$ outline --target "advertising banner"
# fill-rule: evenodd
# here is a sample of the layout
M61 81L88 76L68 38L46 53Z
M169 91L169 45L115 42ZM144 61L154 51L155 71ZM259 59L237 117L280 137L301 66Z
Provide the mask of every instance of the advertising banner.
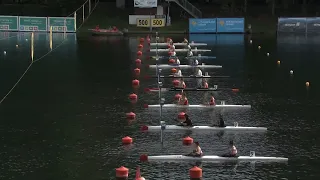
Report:
M200 19L190 18L189 21L189 33L216 33L217 31L217 23L216 18L210 18Z
M47 26L47 17L35 17L19 16L19 30L22 31L29 31L33 32L40 31L48 31Z
M282 32L299 33L306 33L307 27L307 18L303 17L295 18L287 18L281 17L279 18L278 19L278 32Z
M217 33L244 33L245 31L245 19L243 18L217 18Z
M0 31L17 31L19 30L18 26L19 28L18 21L18 16L0 16Z
M151 25L150 22L150 18L138 18L137 21L137 27L163 27L166 25L166 22L164 18L158 19L152 18L151 21Z
M320 17L310 17L312 18L308 18L306 19L307 27L306 25L307 33L320 33Z
M75 23L75 19L72 17L48 17L48 28L46 29L50 30L51 25L52 27L52 32L75 32L76 30Z
M189 39L190 43L192 41L199 43L206 43L209 45L215 45L213 44L220 45L239 45L243 46L244 44L245 39L244 38L245 35L243 34L191 34L189 35Z
M134 7L141 8L146 8L157 7L157 1L159 0L134 0Z

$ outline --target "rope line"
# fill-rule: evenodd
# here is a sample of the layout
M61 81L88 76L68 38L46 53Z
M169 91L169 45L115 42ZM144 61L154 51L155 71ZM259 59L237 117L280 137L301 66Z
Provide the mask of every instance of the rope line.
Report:
M37 62L44 58L48 55L56 50L60 47L66 42L67 38L66 38L54 48L53 49L42 56L38 58L32 62L30 64L24 72L16 82L13 86L8 92L0 101L0 106L2 103L10 94L16 87L27 73L35 62ZM99 1L97 1L97 2L91 11L88 16L76 30L76 32L80 29L85 22L90 16L95 9ZM86 2L75 11L66 17L68 17L72 15L89 1L89 0L86 1ZM14 36L10 37L5 39L8 39L14 37L16 37L17 36ZM1 38L0 40L2 40Z

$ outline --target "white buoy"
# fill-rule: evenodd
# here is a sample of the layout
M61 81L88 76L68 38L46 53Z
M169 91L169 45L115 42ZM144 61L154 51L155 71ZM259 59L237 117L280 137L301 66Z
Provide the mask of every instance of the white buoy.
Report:
M5 54L3 55L6 55L6 51L2 52Z
M250 40L250 44L252 44L252 40Z
M271 54L267 53L267 57L268 56Z
M18 45L16 45L16 48L18 48Z
M28 41L28 39L26 39L24 40Z
M293 70L290 70L290 75L293 75Z

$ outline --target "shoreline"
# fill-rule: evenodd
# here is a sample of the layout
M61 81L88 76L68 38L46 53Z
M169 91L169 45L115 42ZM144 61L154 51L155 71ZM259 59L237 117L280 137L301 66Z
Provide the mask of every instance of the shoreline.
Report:
M261 32L257 32L247 33L249 32L241 33L189 33L188 31L184 30L185 31L171 30L162 30L158 31L133 31L123 32L123 35L101 34L96 34L95 36L115 37L130 36L145 34L156 35L156 34L161 35L166 35L170 34L175 35L276 35L277 33L278 32L272 33ZM92 35L92 32L90 31L84 31L76 33L79 34L88 34L88 33Z

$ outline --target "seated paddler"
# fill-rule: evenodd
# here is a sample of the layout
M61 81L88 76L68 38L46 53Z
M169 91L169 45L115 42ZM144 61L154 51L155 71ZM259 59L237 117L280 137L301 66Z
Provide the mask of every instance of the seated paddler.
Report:
M199 142L194 142L195 149L189 154L187 155L189 156L198 157L202 157L203 155L203 153L199 144Z

